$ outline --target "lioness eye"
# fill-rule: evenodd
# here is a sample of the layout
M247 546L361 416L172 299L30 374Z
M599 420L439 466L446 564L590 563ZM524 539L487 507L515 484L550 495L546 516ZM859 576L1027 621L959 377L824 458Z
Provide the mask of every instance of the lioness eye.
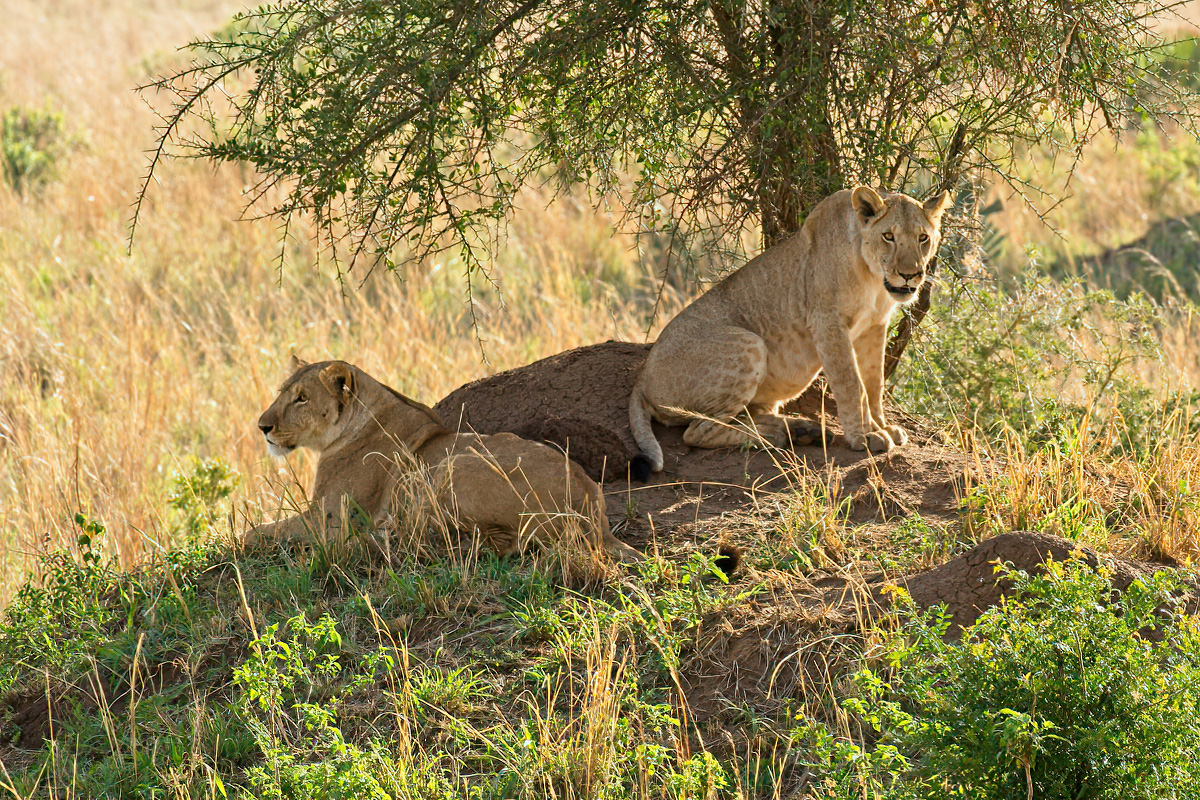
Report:
M927 242L929 240L929 236L927 234L923 233L919 235L919 240L922 244L923 243Z
M882 234L882 238L886 241L890 242L894 241L894 235L890 232L886 232Z
M299 393L296 397L295 403L302 404L307 402L307 396L303 393Z

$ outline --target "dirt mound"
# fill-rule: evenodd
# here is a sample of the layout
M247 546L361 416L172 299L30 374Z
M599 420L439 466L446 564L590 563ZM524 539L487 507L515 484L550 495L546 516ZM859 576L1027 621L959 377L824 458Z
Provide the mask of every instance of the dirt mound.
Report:
M598 480L624 474L630 458L638 452L628 426L628 398L651 345L611 341L561 353L525 366L480 379L457 389L436 405L435 410L451 428L460 426L487 434L506 432L559 445L570 452L571 457Z
M1046 559L1064 560L1076 554L1094 568L1102 564L1112 571L1113 586L1120 592L1137 578L1174 565L1137 562L1105 555L1056 536L1034 532L1013 532L992 537L938 567L885 583L881 575L865 584L831 576L814 579L780 571L750 577L767 588L755 601L708 617L680 671L693 713L700 719L715 719L733 703L744 701L758 704L804 694L818 696L843 677L861 652L859 635L891 607L892 594L884 589L892 584L904 587L922 610L944 604L953 619L949 635L956 636L1012 590L1012 582L998 578L995 567L1000 562L1033 574L1042 569ZM1185 608L1192 612L1200 603L1200 589L1194 587Z
M508 432L557 445L567 450L594 478L605 481L610 517L623 520L623 537L643 540L686 523L697 524L723 513L746 508L753 493L793 488L806 475L815 475L848 503L854 521L879 520L918 513L935 519L955 514L967 465L963 454L938 444L912 420L903 420L913 434L911 445L880 456L851 450L841 441L833 399L818 385L789 406L786 411L825 421L829 432L826 443L782 451L690 448L682 442L682 426L653 425L664 451L664 470L645 485L625 481L627 463L637 450L628 425L628 398L650 345L611 341L566 352L462 386L437 404L436 409L448 425L469 427L481 433Z
M639 372L652 345L610 341L560 353L525 366L480 379L456 389L436 405L435 410L449 426L469 428L484 434L508 432L569 448L572 457L597 480L624 475L629 459L639 452L628 425L628 401ZM825 411L831 438L841 434L835 420L836 403L818 384L787 407L787 412L817 418ZM677 472L688 467L680 459L692 462L691 449L682 443L682 428L653 424L664 447L665 471Z
M1094 568L1103 563L1111 570L1114 587L1122 591L1135 579L1165 566L1140 563L1102 555L1090 548L1050 534L1023 531L996 535L939 567L895 581L907 590L919 607L926 609L944 603L952 617L952 632L972 624L988 609L999 603L1001 597L1011 592L1011 582L998 577L996 570L997 563L1008 564L1020 571L1037 572L1048 559L1064 560L1075 554Z

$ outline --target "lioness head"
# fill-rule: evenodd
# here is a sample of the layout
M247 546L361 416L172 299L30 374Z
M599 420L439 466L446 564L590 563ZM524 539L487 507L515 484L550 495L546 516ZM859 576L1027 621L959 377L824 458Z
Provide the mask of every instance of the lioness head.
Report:
M293 373L282 386L276 399L257 421L266 441L268 450L275 457L282 458L298 447L307 447L319 451L333 443L341 433L341 422L354 390L354 376L349 364L339 361L308 364L293 356L292 361Z
M903 194L891 194L885 199L869 186L858 186L852 192L851 203L860 224L862 257L872 272L881 277L885 290L899 303L908 303L915 299L918 291L925 279L927 266L937 251L942 215L952 202L948 191L934 194L922 203Z

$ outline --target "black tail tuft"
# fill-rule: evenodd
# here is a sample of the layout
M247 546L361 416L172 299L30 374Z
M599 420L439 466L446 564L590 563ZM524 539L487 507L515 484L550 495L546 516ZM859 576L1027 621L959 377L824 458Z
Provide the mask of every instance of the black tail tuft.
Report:
M652 466L648 457L640 453L630 460L629 465L629 474L631 479L640 483L646 483L652 474Z
M730 544L723 544L718 549L718 557L713 560L713 565L724 573L727 578L732 578L740 564L742 556L741 549L734 545Z

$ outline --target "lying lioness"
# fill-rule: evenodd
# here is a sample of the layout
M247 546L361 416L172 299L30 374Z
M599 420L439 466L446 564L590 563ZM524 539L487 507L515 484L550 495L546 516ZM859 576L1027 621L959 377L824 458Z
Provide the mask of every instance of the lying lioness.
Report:
M342 361L307 364L293 357L294 372L258 422L272 456L283 457L298 447L308 447L320 453L310 506L303 514L254 528L246 535L246 544L301 538L336 521L345 500L375 522L388 513L400 474L415 461L432 468L438 503L460 529L477 534L484 544L503 555L522 549L530 541L546 543L560 539L571 525L593 532L592 544L617 558L630 561L642 557L636 550L616 540L610 530L600 489L575 463L553 448L509 434L483 435L453 432L445 428L429 408L374 380L360 369Z

